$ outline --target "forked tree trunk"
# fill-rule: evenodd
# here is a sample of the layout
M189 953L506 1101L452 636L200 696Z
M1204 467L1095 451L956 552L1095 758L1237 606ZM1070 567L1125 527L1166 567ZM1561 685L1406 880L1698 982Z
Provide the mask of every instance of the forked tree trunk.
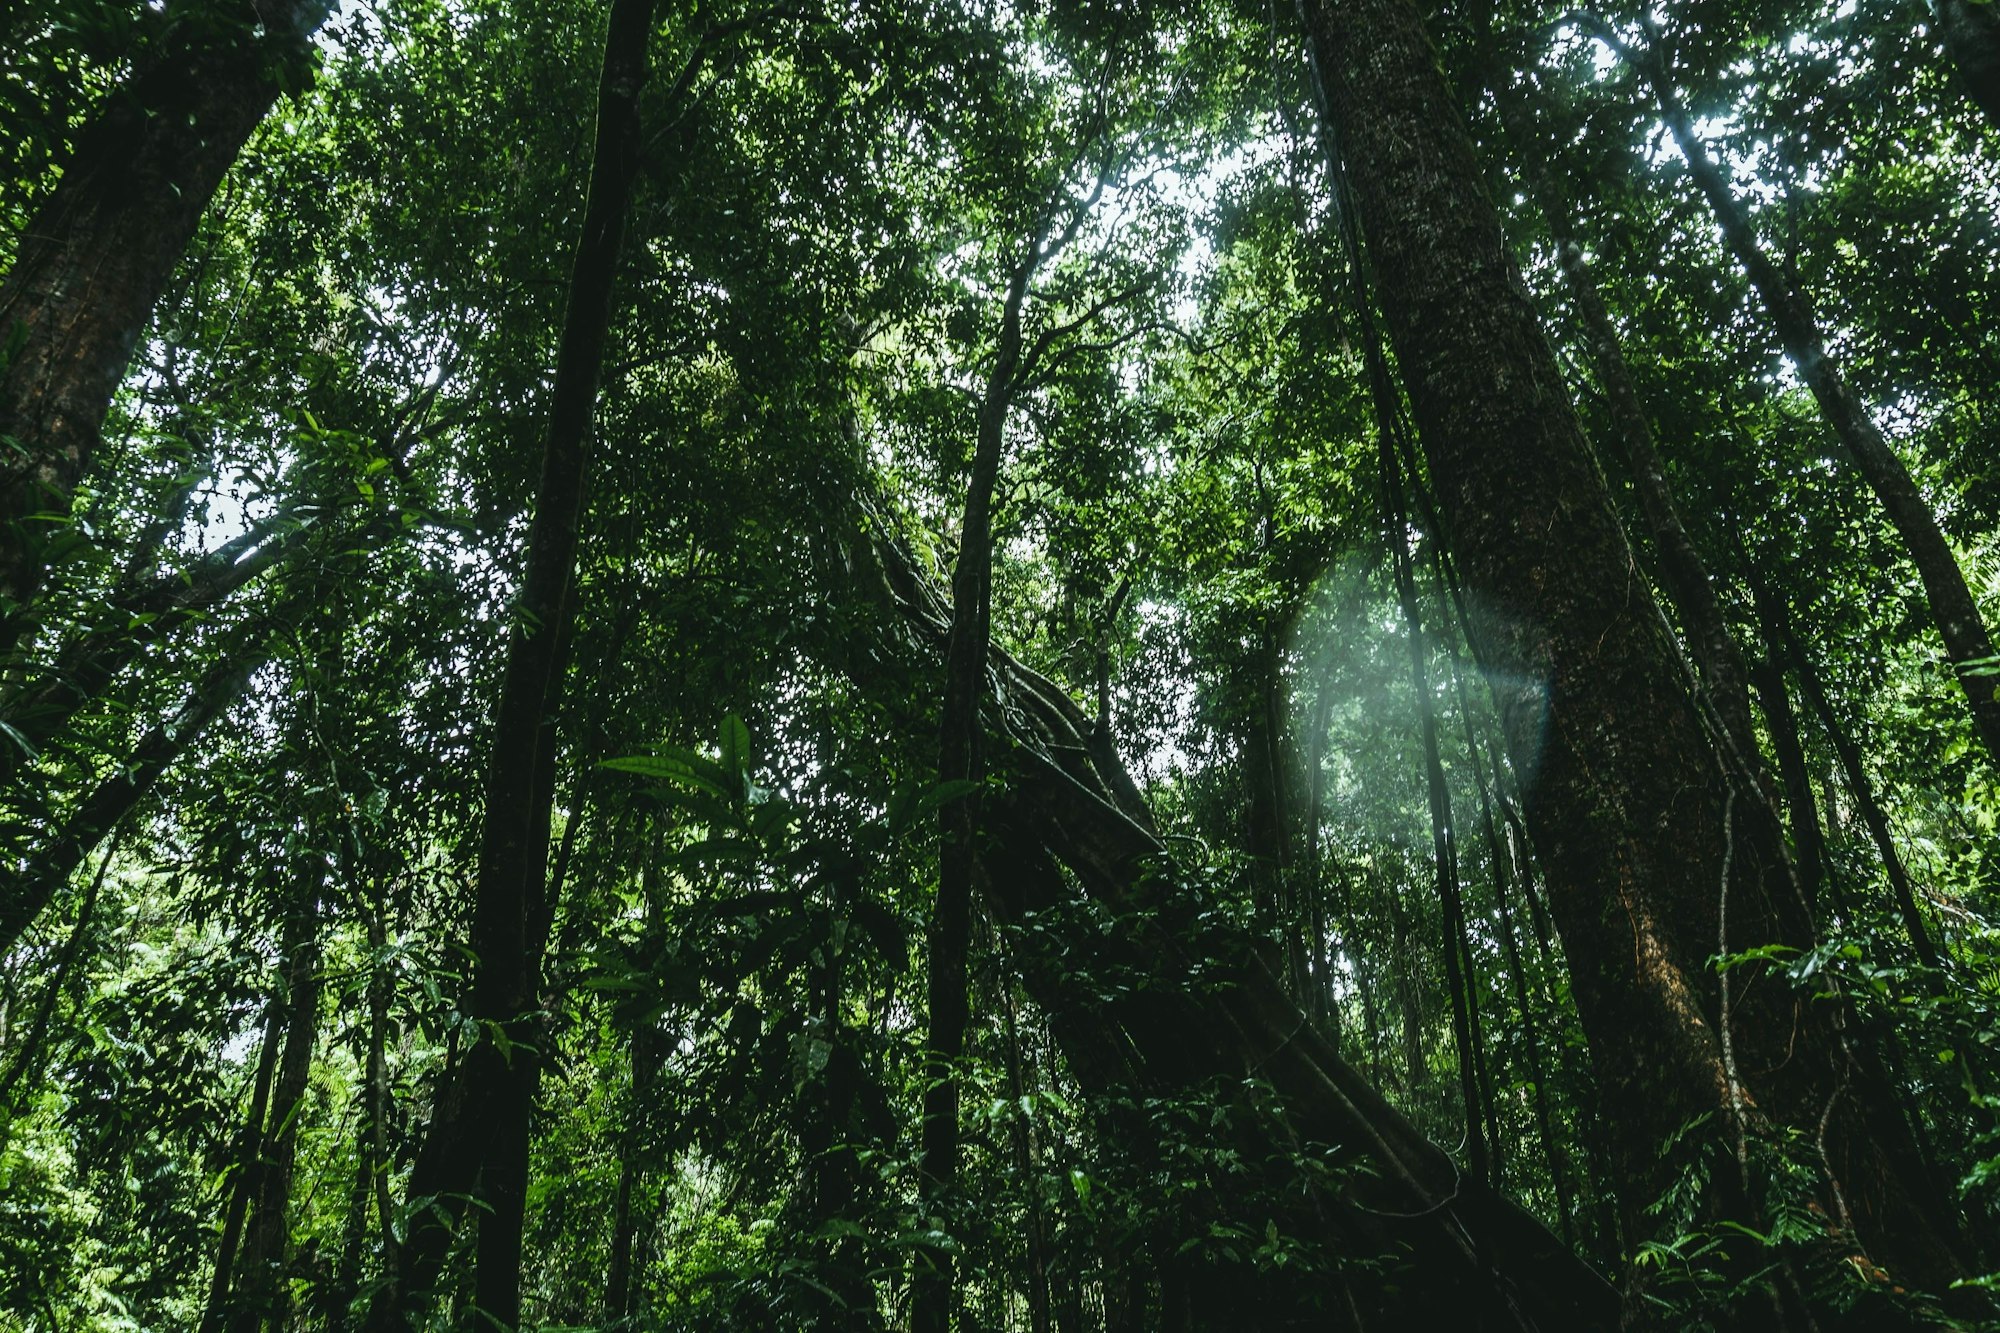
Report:
M299 1116L302 1112L318 1030L320 988L318 898L323 879L323 865L315 862L302 871L299 896L293 908L298 930L296 949L286 961L284 1045L270 1099L268 1118L262 1130L253 1204L238 1265L227 1328L233 1333L255 1333L268 1324L283 1328L291 1299L285 1266L290 1242L290 1208Z
M282 90L303 86L311 74L310 40L331 7L327 0L229 0L185 20L170 20L159 57L109 94L83 132L52 194L31 219L0 289L0 437L12 437L0 463L0 597L24 603L41 584L44 542L70 508L71 495L95 451L109 405L144 326L221 181Z
M1769 943L1809 944L1812 929L1766 806L1738 798L1697 714L1655 603L1633 574L1635 563L1483 184L1471 140L1411 0L1302 0L1318 76L1353 186L1387 325L1473 615L1472 642L1500 704L1510 757L1526 788L1526 813L1571 965L1573 988L1597 1068L1629 1237L1643 1239L1658 1222L1645 1211L1676 1177L1660 1150L1698 1116L1729 1128L1738 1145L1761 1124L1821 1135L1829 1214L1899 1280L1940 1290L1964 1274L1949 1203L1930 1194L1891 1087L1870 1056L1844 1040L1841 1006L1823 994L1795 1003L1785 978L1738 969L1733 1007L1720 994L1708 958Z

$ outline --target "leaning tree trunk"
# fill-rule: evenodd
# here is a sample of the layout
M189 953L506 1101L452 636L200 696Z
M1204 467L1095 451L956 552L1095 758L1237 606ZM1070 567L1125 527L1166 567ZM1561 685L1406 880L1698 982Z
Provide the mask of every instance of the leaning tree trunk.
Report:
M1325 1256L1394 1255L1383 1270L1363 1263L1352 1274L1401 1326L1509 1330L1601 1327L1616 1319L1616 1294L1540 1224L1459 1168L1346 1065L1272 973L1256 941L1213 910L1195 881L1182 879L1126 771L1104 747L1089 744L1095 722L1057 687L996 649L989 651L983 727L995 772L985 804L977 885L988 908L1002 925L1034 924L1020 939L1060 939L1059 961L1019 948L1013 959L1086 1091L1128 1099L1226 1087L1270 1089L1267 1099L1246 1113L1265 1117L1267 1143L1298 1143L1360 1168L1339 1190L1307 1185ZM900 612L901 621L839 663L864 684L881 679L880 660L898 660L909 673L939 670L950 624L943 600L889 534L895 525L878 513L867 520L874 538L854 541L838 556L839 572ZM1285 1172L1285 1188L1297 1191L1298 1175Z
M225 642L216 663L202 676L180 709L143 736L121 768L104 779L41 845L0 875L0 957L5 955L104 836L144 798L153 786L209 724L231 706L270 653L265 641L274 625L283 623L292 609L289 604L275 612L259 615Z
M1608 413L1611 439L1632 477L1641 514L1658 561L1659 581L1678 615L1711 704L1746 776L1762 777L1749 699L1749 670L1741 648L1729 627L1719 598L1674 497L1651 425L1615 326L1579 239L1572 195L1530 151L1518 151L1532 140L1528 112L1513 89L1498 92L1500 119L1517 151L1518 168L1547 224Z
M146 652L186 626L200 622L257 577L297 555L322 522L284 514L258 525L183 569L151 581L122 588L111 597L108 623L89 630L61 648L46 671L0 705L0 716L12 730L15 744L0 752L0 776L10 776L22 763L21 744L39 749L69 726L78 713L98 700L119 676Z
M1482 181L1472 142L1411 0L1302 0L1317 74L1353 190L1389 332L1472 610L1472 642L1500 705L1510 756L1526 787L1526 814L1571 963L1574 993L1593 1052L1630 1236L1644 1238L1658 1222L1645 1211L1676 1175L1660 1152L1695 1117L1714 1117L1740 1148L1758 1125L1823 1131L1830 1214L1900 1280L1939 1289L1963 1274L1948 1203L1929 1194L1887 1078L1839 1032L1842 1007L1823 994L1797 1006L1783 976L1763 977L1734 998L1719 993L1708 958L1769 943L1808 944L1812 932L1767 805L1738 799L1689 695L1657 607L1644 585Z
M470 937L475 963L466 1009L481 1036L443 1090L408 1190L413 1200L435 1201L410 1223L395 1285L379 1295L370 1312L370 1327L389 1330L415 1321L440 1272L457 1222L476 1187L481 1200L475 1299L484 1323L511 1331L519 1322L520 1257L538 1028L540 935L556 764L556 723L573 624L572 586L590 452L589 442L629 202L641 163L639 103L653 24L654 0L612 0L599 90L596 137L583 224L571 273L524 579L514 615L487 779L485 815Z
M1991 635L1949 543L1916 482L1830 356L1810 303L1765 253L1745 212L1699 137L1674 85L1654 54L1628 51L1627 55L1652 84L1667 125L1687 163L1690 175L1710 205L1723 235L1768 311L1785 351L1813 395L1825 419L1880 502L1924 586L1928 606L1969 705L1974 726L1991 762L2000 764L2000 688L1991 672L1995 651Z
M1790 700L1781 650L1767 642L1764 656L1751 668L1753 684L1764 716L1785 797L1793 854L1802 893L1816 911L1826 866L1825 846L1797 718Z
M1876 845L1896 906L1920 963L1934 970L1942 961L1917 905L1915 890L1858 748L1841 724L1808 653L1793 629L1787 602L1759 576L1753 575L1754 604L1775 661L1789 660L1796 673L1802 692L1828 737L1869 835Z
M1744 776L1761 780L1761 763L1749 701L1749 667L1729 626L1705 563L1694 544L1675 499L1615 328L1584 254L1563 217L1551 203L1543 206L1557 237L1559 261L1585 333L1610 411L1613 435L1633 479L1640 508L1657 557L1662 586L1678 614L1712 706L1733 751L1730 756Z
M91 462L111 400L144 327L218 185L283 89L302 87L311 72L311 37L331 8L327 0L232 0L188 21L171 20L159 56L110 93L84 130L56 188L27 225L0 294L0 437L10 437L0 468L0 596L19 604L33 595L42 580L44 541L54 525L40 515L67 516L73 489Z

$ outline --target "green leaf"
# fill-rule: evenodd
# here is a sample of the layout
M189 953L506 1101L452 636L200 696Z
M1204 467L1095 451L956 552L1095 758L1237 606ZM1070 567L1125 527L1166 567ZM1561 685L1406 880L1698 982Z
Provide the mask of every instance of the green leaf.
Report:
M718 742L721 768L732 776L747 776L751 766L750 736L747 727L739 717L732 713L724 717L719 727Z
M622 756L601 761L600 767L615 771L625 772L701 791L726 800L733 795L720 779L715 763L688 752L651 755Z

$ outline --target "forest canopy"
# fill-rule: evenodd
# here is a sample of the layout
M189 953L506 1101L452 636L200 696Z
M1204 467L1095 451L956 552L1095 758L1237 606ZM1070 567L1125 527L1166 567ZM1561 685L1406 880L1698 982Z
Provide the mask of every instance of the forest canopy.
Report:
M1382 1330L1855 1330L2000 1328L2000 325L2000 16L1991 0L1436 5L1427 0L778 0L19 0L0 9L0 1330Z

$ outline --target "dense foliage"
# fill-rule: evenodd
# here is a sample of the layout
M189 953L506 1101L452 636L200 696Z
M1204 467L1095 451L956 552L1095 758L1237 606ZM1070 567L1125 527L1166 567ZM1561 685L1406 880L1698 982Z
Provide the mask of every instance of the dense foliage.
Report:
M2000 48L1989 0L1693 1L1645 10L1347 0L1261 5L679 0L21 0L0 25L0 1329L1102 1329L1985 1327L2000 1283L2000 656L1983 626L2000 613L2000 127L1984 113ZM1433 186L1458 192L1464 216L1384 222ZM1453 313L1486 272L1492 327ZM1420 10L1435 52L1395 65ZM1512 265L1472 262L1485 218Z

